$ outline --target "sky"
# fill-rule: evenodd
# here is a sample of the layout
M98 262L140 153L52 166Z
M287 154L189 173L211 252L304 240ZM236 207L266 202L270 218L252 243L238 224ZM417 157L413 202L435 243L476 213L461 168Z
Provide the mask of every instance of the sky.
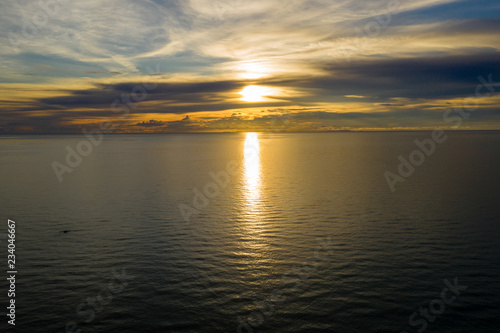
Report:
M0 134L44 133L51 134L104 130L116 133L164 133L187 132L389 130L416 130L441 129L484 130L500 129L500 1L495 0L196 0L5 0L0 3Z

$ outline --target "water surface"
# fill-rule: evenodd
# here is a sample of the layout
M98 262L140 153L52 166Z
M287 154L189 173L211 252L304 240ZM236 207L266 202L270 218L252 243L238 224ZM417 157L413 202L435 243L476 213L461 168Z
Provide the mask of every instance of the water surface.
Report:
M82 332L232 332L252 330L256 332L416 332L422 325L410 326L408 317L440 296L446 278L469 287L432 322L428 322L427 332L498 332L500 253L499 245L500 139L499 132L456 132L403 183L397 184L393 194L383 176L385 171L397 172L399 154L407 157L416 147L413 140L430 138L429 132L408 133L236 134L108 135L60 184L51 166L53 161L64 163L67 145L75 149L84 136L25 136L0 138L0 190L2 219L17 221L17 332L64 332L66 323L74 321ZM122 289L108 296L109 283L115 281L113 270L133 276ZM87 298L96 298L106 304L92 310ZM189 221L178 207L191 207ZM210 194L201 201L198 190Z

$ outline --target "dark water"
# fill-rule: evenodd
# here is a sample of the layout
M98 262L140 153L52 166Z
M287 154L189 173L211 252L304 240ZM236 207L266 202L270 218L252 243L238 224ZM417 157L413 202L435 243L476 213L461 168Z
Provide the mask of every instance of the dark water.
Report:
M0 137L0 186L2 233L6 233L8 217L17 223L16 332L238 332L285 332L455 332L499 332L500 296L500 205L500 132L448 133L449 138L392 193L383 175L386 170L397 172L399 154L407 157L416 147L413 140L430 138L430 133L247 134L145 135L110 135L59 182L50 164L54 161L64 162L67 144L75 149L83 136ZM457 280L468 289L444 293L450 304L439 301L447 279L453 285ZM427 316L415 315L412 327L408 318L431 303L434 308ZM206 190L211 198L196 196L192 189ZM0 302L7 307L6 283ZM7 318L4 314L0 330L7 331ZM2 239L2 252L7 260L6 242ZM210 173L217 175L220 183L217 187ZM182 215L179 207L192 206ZM124 273L121 281L114 276Z

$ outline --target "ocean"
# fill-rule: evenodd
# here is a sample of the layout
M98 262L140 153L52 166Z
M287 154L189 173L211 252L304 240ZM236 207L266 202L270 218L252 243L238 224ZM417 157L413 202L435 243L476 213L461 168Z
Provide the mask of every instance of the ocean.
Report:
M500 202L500 132L443 132L446 140L437 143L430 132L252 133L137 135L111 135L89 138L82 135L0 136L0 192L2 225L0 243L4 257L1 305L8 308L8 220L15 221L15 329L10 323L7 309L0 324L1 332L304 332L385 332L389 333L414 332L500 332Z

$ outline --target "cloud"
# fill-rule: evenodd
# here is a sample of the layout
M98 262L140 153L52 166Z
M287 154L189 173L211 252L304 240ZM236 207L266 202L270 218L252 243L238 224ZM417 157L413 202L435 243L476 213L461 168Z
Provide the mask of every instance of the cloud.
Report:
M327 91L329 97L354 95L365 96L375 96L377 101L386 100L396 97L415 98L425 98L432 99L474 95L476 86L480 83L478 77L491 75L496 78L500 78L500 52L489 52L477 54L455 56L431 57L392 58L356 61L348 65L338 62L326 64L321 67L325 70L325 75L303 79L303 85Z
M354 95L346 95L343 97L350 98L356 98L360 99L367 98L366 96Z
M191 0L187 1L153 0L68 1L55 7L43 9L44 0L16 0L3 4L0 16L0 84L5 94L0 99L2 128L7 131L13 128L30 128L55 132L70 131L103 118L118 118L112 106L115 101L128 109L127 118L117 120L123 130L201 130L266 126L270 108L286 108L305 113L321 110L329 115L311 113L309 119L302 122L303 126L332 126L331 121L349 121L356 127L364 118L381 125L410 119L405 112L411 112L415 126L438 120L431 111L442 110L449 103L474 94L479 76L492 75L498 82L500 61L500 6L495 2L484 0L419 0L409 1L387 0L291 0L286 2L275 0ZM249 103L242 101L240 91L248 85L264 86L275 92L265 102ZM148 90L146 98L134 101L134 88L155 80L156 88ZM482 109L477 117L486 117L486 103L492 109L498 106L496 99L481 100ZM380 117L379 113L391 114L391 119ZM149 68L160 68L153 77ZM498 119L495 113L489 113L491 119Z
M138 123L134 126L145 127L160 127L164 125L165 123L161 121L154 120L150 120L148 121L144 121L140 123Z

